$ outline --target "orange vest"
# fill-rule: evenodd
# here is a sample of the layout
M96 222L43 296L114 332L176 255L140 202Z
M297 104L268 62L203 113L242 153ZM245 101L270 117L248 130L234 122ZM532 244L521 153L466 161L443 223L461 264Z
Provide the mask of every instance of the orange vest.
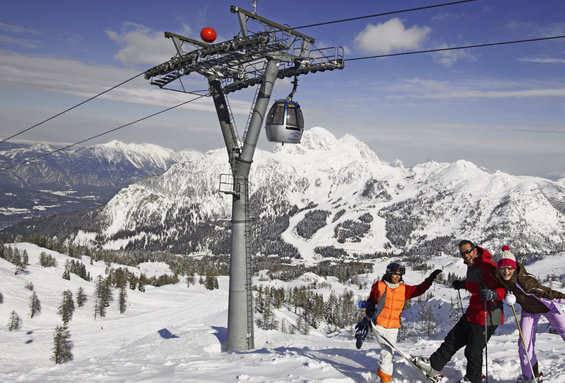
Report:
M377 287L378 287L377 320L377 325L387 328L400 328L400 318L405 302L405 285L401 282L397 288L390 288L383 281L379 281ZM380 300L384 295L384 303Z

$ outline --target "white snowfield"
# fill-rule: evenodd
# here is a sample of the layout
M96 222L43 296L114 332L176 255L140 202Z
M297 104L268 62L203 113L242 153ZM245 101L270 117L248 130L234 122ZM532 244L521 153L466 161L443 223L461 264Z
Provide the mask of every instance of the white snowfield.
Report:
M283 333L279 330L265 331L255 328L255 349L242 352L221 351L227 331L228 277L219 277L219 289L211 291L198 284L187 287L183 279L177 284L156 288L148 285L145 293L128 289L128 309L123 315L118 312L117 291L105 318L94 319L93 299L94 283L84 281L72 273L70 281L61 278L67 256L26 243L18 243L19 251L27 250L30 265L26 274L14 275L14 266L0 258L0 291L4 300L0 307L0 382L167 382L344 382L364 382L376 371L379 352L378 344L369 338L360 350L356 349L352 328L326 334L322 325L320 329L311 329L309 335ZM499 328L488 345L488 382L493 383L513 383L520 373L517 351L518 334L511 309L505 307L507 324ZM73 347L74 360L57 366L51 360L55 327L62 324L60 316L56 313L64 290L71 290L75 298L79 285L83 287L89 299L84 307L76 309L69 325ZM547 332L547 322L541 321L537 336L537 352L546 383L565 383L565 343L558 335ZM452 321L440 311L436 313L440 329L430 340L422 338L400 342L399 347L413 355L427 356L436 349L451 326ZM539 277L554 273L559 276L565 274L564 254L547 257L529 266L529 270ZM422 382L420 375L399 356L395 356L393 383L411 383ZM460 350L442 372L451 382L460 379L465 365L464 353ZM463 273L459 259L444 257L430 260L436 267L444 266L444 272ZM430 290L434 300L457 301L457 295L453 289L437 284ZM343 285L330 277L325 280L338 295L347 287L360 297L365 297L369 290L359 290L356 285ZM31 282L41 304L41 313L30 319L29 299L32 293L26 286ZM58 263L57 268L43 268L38 265L41 251L54 255ZM88 256L82 259L93 278L104 273L104 262L95 262L91 265ZM13 309L23 319L21 330L9 332L7 325ZM374 272L361 278L370 283L382 275L387 262L375 263ZM292 311L283 309L276 312L279 322L284 318L291 324L297 319ZM417 284L428 274L409 272L405 276L405 283ZM277 286L292 286L305 282L300 279L289 283L275 280ZM417 315L405 311L405 321L417 320ZM151 264L143 264L144 272L150 273ZM156 270L163 271L163 264L154 264ZM560 282L552 287L564 291ZM270 284L274 282L257 280L256 283Z

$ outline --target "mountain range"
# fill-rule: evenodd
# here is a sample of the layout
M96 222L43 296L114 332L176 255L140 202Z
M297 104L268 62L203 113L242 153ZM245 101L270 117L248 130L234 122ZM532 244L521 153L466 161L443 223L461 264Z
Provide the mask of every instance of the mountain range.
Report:
M322 127L305 131L300 145L275 145L272 151L256 150L250 176L250 207L254 231L253 253L282 262L317 262L323 260L372 257L404 253L419 256L455 253L458 240L467 238L488 249L498 249L508 243L516 254L545 254L565 251L565 182L488 171L464 160L448 163L429 162L406 168L399 160L390 164L383 161L361 141L349 135L338 139ZM161 162L153 161L155 172L178 160L162 174L142 179L122 188L105 204L87 211L27 220L3 230L2 237L37 233L69 239L77 243L112 249L137 249L164 250L182 254L230 254L231 195L219 192L221 174L231 176L225 149L185 153L180 158L163 148L151 147L148 151L159 150ZM122 168L112 170L110 157L106 156L92 182L127 172ZM33 168L28 180L39 174L39 169ZM50 176L54 186L58 178Z
M48 215L80 210L104 204L121 189L136 181L162 173L182 158L182 154L151 144L136 145L123 143L118 141L112 141L108 143L84 147L78 147L62 150L57 146L42 144L32 145L1 143L0 148L0 167L3 171L0 180L0 228L14 224L22 220L42 215Z

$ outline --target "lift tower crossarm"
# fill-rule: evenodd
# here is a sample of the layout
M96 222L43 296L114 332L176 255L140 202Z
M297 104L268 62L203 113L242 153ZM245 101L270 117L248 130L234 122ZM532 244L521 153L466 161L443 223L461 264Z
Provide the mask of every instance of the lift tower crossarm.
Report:
M264 24L269 25L280 31L286 32L290 34L300 38L312 44L315 42L315 39L312 37L293 30L291 27L280 24L262 17L256 14L242 9L236 6L231 5L230 10L233 13L238 13L238 15L243 15L247 17L258 21ZM247 29L243 27L244 22L245 24L244 18L239 17L240 25L242 25L242 33L247 37Z

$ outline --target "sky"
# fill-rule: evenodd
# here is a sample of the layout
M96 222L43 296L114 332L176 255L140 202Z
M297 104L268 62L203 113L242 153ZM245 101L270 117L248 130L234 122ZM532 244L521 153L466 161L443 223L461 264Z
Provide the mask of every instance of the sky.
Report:
M14 265L0 258L0 291L3 295L3 302L0 306L0 358L2 362L0 381L38 383L54 382L115 383L143 382L150 383L202 382L219 383L269 383L292 382L315 383L359 383L372 381L378 365L380 347L371 333L359 351L355 346L354 330L350 327L329 333L323 324L319 329L310 328L309 335L254 328L255 348L247 351L223 352L227 331L228 277L218 276L219 289L208 290L198 283L187 288L184 278L178 283L157 288L147 285L145 293L128 289L126 312L120 315L118 308L118 293L114 291L114 301L107 309L107 317L94 319L94 282L87 282L71 273L71 280L61 279L68 256L27 243L10 245L28 253L30 263L25 274L14 275ZM420 302L403 311L403 325L408 334L407 339L398 343L399 348L416 356L428 356L438 347L458 316L460 306L450 309L452 302L459 302L454 289L435 283L428 291L432 297L423 303L432 307L438 325L436 334L426 339L418 329ZM499 327L488 343L488 382L493 383L514 383L520 370L517 354L518 331L512 309L504 304L505 325ZM309 272L292 281L271 280L267 277L254 278L254 284L287 289L317 283L316 293L323 294L326 302L331 291L340 296L347 289L362 299L368 295L370 285L384 273L388 261L377 261L371 273L360 275L359 281L368 285L360 290L357 284L342 284L334 277L322 278ZM541 371L548 382L565 383L565 344L557 334L549 333L546 320L541 318L536 336L536 350ZM63 291L70 290L74 298L80 286L84 289L88 301L83 308L76 307L69 325L73 360L56 366L51 360L55 327L61 324L61 318L57 313ZM527 270L540 278L551 274L562 275L565 271L561 253L545 257L529 265ZM399 356L395 355L392 383L424 383L419 374ZM464 353L460 349L442 371L448 382L460 380L465 367ZM465 267L460 258L446 256L429 259L430 263L458 276L464 275ZM128 268L138 276L141 271L149 277L172 273L166 264L151 262ZM285 321L287 330L296 325L297 318L292 307L283 307L273 310L279 324ZM83 257L82 263L95 281L98 275L106 276L107 263ZM407 268L405 284L419 284L431 271L419 272ZM29 300L33 292L25 288L31 285L41 304L41 312L30 319ZM23 322L20 330L9 332L7 326L12 310L16 312ZM51 255L58 262L56 267L43 268L38 264L41 252ZM463 307L468 306L468 292L461 292ZM553 283L552 288L563 291L560 283ZM519 317L521 306L515 305ZM127 266L112 264L114 268Z
M565 2L558 0L535 2L527 0L478 0L472 2L298 29L316 40L316 47L344 47L345 69L302 75L294 99L299 102L304 113L306 129L321 125L339 138L348 133L365 142L384 161L400 160L407 166L429 161L452 162L463 158L492 171L499 170L513 174L558 178L565 177L565 39L559 39L443 52L357 60L362 57L422 50L565 35ZM13 135L119 84L156 65L167 61L176 54L172 42L164 37L165 30L198 40L201 28L212 27L218 32L217 42L230 40L240 32L237 17L228 10L231 4L253 12L253 2L246 0L196 2L189 0L162 7L146 0L81 2L69 0L50 2L38 0L0 0L0 140ZM9 141L74 143L140 119L190 99L193 95L158 89L141 76ZM142 121L85 143L92 144L118 139L127 143L152 143L176 150L207 151L225 146L212 100L206 97L169 112ZM297 27L442 3L429 1L327 1L323 2L288 0L284 2L257 1L257 14L279 23ZM229 98L240 135L244 130L253 95L251 89L230 93ZM205 77L193 73L183 78L188 90L207 90ZM292 88L288 80L278 80L271 100L286 97ZM267 150L273 146L262 132L258 146Z

